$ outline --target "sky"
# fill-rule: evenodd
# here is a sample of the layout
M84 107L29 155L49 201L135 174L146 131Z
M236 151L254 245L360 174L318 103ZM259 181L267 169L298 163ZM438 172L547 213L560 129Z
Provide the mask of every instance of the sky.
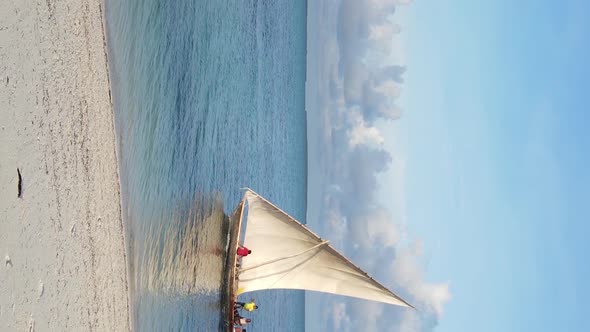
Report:
M585 300L590 294L590 265L586 256L590 251L590 213L586 203L590 198L590 139L584 127L590 120L588 106L590 45L587 37L590 32L590 3L586 1L432 1L345 0L309 3L308 25L308 88L307 97L309 154L308 223L362 267L417 307L417 312L347 298L308 294L307 331L385 331L590 331Z

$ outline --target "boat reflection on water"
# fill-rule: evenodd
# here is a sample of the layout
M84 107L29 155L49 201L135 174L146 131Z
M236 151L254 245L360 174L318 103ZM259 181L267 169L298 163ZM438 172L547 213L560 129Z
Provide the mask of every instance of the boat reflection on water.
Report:
M176 295L206 294L211 293L219 294L222 279L223 279L226 248L228 222L223 210L223 203L219 194L211 197L200 197L195 205L185 213L178 213L168 222L164 222L149 227L142 252L138 257L137 289L142 292Z

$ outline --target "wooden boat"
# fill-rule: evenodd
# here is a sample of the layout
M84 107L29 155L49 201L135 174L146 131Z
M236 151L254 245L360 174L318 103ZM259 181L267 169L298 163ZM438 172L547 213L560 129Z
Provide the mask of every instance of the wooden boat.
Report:
M279 289L292 289L321 292L347 296L412 308L410 304L374 279L331 246L328 241L319 237L308 228L252 190L247 189L242 199L230 217L228 254L226 264L226 296L225 300L226 331L233 331L233 307L238 295L260 290ZM240 241L253 252L239 261L241 266L237 267L238 259L236 252Z

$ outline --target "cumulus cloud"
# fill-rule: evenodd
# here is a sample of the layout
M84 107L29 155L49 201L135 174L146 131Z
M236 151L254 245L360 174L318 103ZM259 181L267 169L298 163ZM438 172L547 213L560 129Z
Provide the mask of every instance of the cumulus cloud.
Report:
M336 25L336 33L339 52L339 74L337 78L343 87L343 92L346 102L350 105L359 105L364 110L368 110L372 116L371 121L380 115L386 116L392 113L385 111L393 108L391 104L399 95L399 88L392 82L403 83L402 75L406 67L398 66L369 66L364 62L368 51L378 51L382 53L391 53L391 47L394 36L400 32L401 28L389 19L395 10L396 1L370 0L372 1L344 0L340 3L338 14L338 21ZM336 82L332 82L331 86L336 86Z
M412 0L371 0L370 3L373 3L379 6L381 6L381 8L391 8L398 5L406 5L410 4L414 1Z
M383 238L379 241L384 245L375 247L374 242L370 245L363 243L356 248L358 258L365 257L370 253L374 258L373 263L366 266L377 278L401 292L402 297L408 299L418 310L403 309L379 303L360 300L350 299L346 305L340 306L333 316L334 320L334 326L349 327L351 331L358 330L370 332L382 331L384 327L393 330L405 332L420 332L431 331L436 327L444 312L444 306L451 298L449 283L431 283L426 281L424 269L420 264L420 257L423 251L422 245L419 241L407 246L400 245L399 240L400 234L377 235L374 229L365 235L369 237L376 235ZM383 214L384 222L388 217ZM388 238L388 242L382 241Z
M383 145L384 140L381 134L377 128L371 126L367 126L364 122L360 123L349 131L350 139L350 145L353 147L360 145Z
M368 216L372 222L367 223L368 236L372 244L379 243L386 247L393 247L398 244L401 238L401 231L398 225L392 222L390 213L384 207L379 207L370 212L372 213Z
M368 69L364 63L360 62L353 62L348 64L345 71L342 74L342 85L344 89L344 97L346 102L351 105L359 105L361 100L363 96L363 90L366 83L369 79Z
M388 22L383 24L374 25L369 27L369 46L375 51L377 51L383 54L390 54L393 48L393 37L401 32L401 27L397 24L393 24Z
M380 69L378 73L374 76L376 76L376 80L380 81L384 81L388 79L390 79L398 83L403 83L403 79L402 76L405 72L406 71L406 67L405 66L395 65L389 65L391 66L386 66Z
M342 302L337 302L339 303L334 303L332 309L332 323L334 328L339 331L350 324L350 319L346 314L346 304Z
M401 86L393 80L384 80L380 81L376 79L364 81L362 99L359 103L365 118L368 122L373 123L376 119L380 118L388 120L397 120L401 115L401 109L394 102L401 94Z
M349 215L364 214L372 208L376 200L377 178L377 174L386 170L391 160L391 156L387 151L380 149L373 149L367 146L359 145L349 151L346 163L342 167L343 173L338 180L342 182L343 193L341 197L347 202L354 203L344 207L349 213Z
M355 148L356 146L363 145L375 147L379 147L383 144L384 140L379 130L375 127L367 123L360 112L360 108L356 106L349 110L349 114L350 129L348 130L349 144L351 148Z
M356 313L356 314L365 318L364 322L359 322L357 321L355 330L360 331L382 331L381 327L379 323L384 311L384 306L378 303L372 302L367 302L363 303L358 301L352 303L352 311ZM347 317L349 320L350 322L350 317Z
M400 211L394 213L380 203L378 192L381 174L388 171L395 161L395 151L386 151L384 145L385 137L376 126L377 120L396 120L403 114L396 102L402 93L406 69L405 65L373 61L392 51L391 43L402 30L393 17L397 7L412 2L401 0L343 0L332 2L318 2L309 5L319 7L324 16L317 20L321 26L316 47L321 50L318 54L308 53L321 81L311 83L315 88L316 108L308 108L308 120L321 123L319 138L311 143L322 147L318 154L321 170L309 170L321 172L322 188L310 188L310 190L322 190L324 194L321 210L325 237L329 238L334 246L341 250L387 286L392 287L420 310L412 311L376 303L327 296L316 298L323 314L320 331L380 331L385 328L416 332L432 331L443 314L445 305L451 298L449 283L431 283L426 279L425 267L421 264L423 248L419 241L407 246L409 237L399 217ZM310 138L314 132L308 132Z
M395 281L413 297L418 302L417 305L426 311L433 314L436 319L442 318L444 305L451 299L451 295L448 282L444 283L429 283L425 281L423 268L418 264L419 260L423 254L423 243L417 242L412 245L399 251L391 267L391 272Z

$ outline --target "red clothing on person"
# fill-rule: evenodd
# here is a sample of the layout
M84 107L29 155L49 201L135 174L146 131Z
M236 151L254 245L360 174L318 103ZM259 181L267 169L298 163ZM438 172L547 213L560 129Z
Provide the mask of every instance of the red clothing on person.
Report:
M250 252L250 250L244 247L239 247L237 250L237 255L242 256L247 256Z

